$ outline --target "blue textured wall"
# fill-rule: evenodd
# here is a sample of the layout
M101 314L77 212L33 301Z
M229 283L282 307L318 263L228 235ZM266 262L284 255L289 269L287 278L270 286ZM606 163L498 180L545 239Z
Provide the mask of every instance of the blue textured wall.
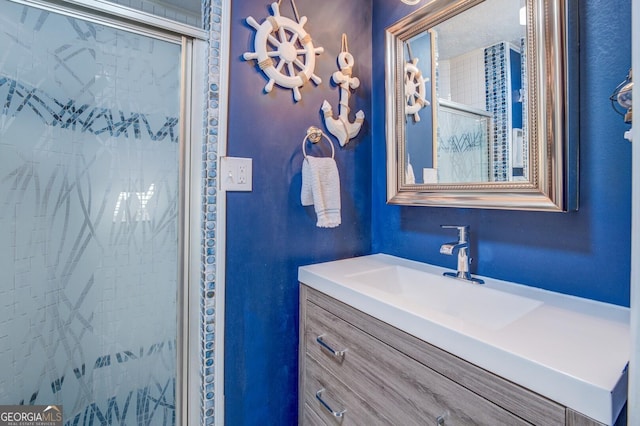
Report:
M567 213L549 213L395 206L385 205L385 174L377 172L373 174L372 225L373 251L392 254L448 267L455 268L455 259L439 254L440 244L456 237L452 232L439 229L440 224L470 224L474 272L479 274L621 305L629 306L631 177L631 145L623 139L623 132L628 128L610 106L608 96L630 69L630 16L631 2L627 0L585 0L577 2L579 9L570 12L579 16L580 57L580 101L571 103L569 108L578 109L580 124L580 211ZM384 81L383 29L412 9L395 0L376 1L373 16L373 79L374 83ZM372 96L373 170L385 170L384 111L384 86L376 84Z
M251 15L260 23L270 12L267 1L232 1L228 156L253 157L253 193L228 193L227 257L225 362L226 423L230 425L293 425L297 422L298 266L311 263L370 253L371 175L371 0L296 2L300 15L309 17L305 29L313 38L315 46L322 46L326 51L317 57L316 72L324 81L317 87L310 83L301 90L303 100L294 104L291 90L275 87L270 94L262 93L266 80L255 64L241 60L243 52L252 51L255 31L243 21ZM301 142L309 125L322 126L320 106L326 98L337 113L339 89L329 81L335 70L343 32L347 32L349 49L355 60L354 74L362 84L352 95L350 104L353 113L362 108L366 114L365 123L359 135L342 149L334 139L342 189L342 225L334 229L316 229L314 208L300 206L302 152ZM282 16L293 17L290 1L281 2Z
M629 20L630 0L587 0L579 2L580 28L580 102L571 104L580 114L580 211L560 214L547 213L390 206L385 204L384 58L384 28L412 9L396 0L377 0L372 12L371 0L296 2L301 14L310 18L305 28L326 52L318 57L317 73L324 80L321 86L302 88L303 101L294 105L291 92L277 87L268 96L261 92L266 81L254 65L239 59L243 52L253 50L253 30L243 22L250 15L260 22L269 12L266 1L233 2L232 28L229 135L228 155L254 158L254 192L228 194L226 334L226 422L233 425L265 424L284 425L297 423L297 332L298 310L297 269L299 265L375 252L383 252L454 268L454 259L438 254L439 245L455 236L438 228L440 224L462 223L471 225L476 273L623 305L629 304L630 236L630 144L621 137L626 127L611 108L607 97L626 74L630 65L630 25L612 25ZM302 208L299 203L301 155L300 144L308 125L321 123L319 107L325 97L336 109L339 90L329 83L329 76L335 71L341 32L349 32L349 46L356 59L355 74L363 83L351 100L352 111L365 110L366 124L354 144L336 151L342 182L343 224L335 230L315 229L315 216L311 208ZM282 2L283 15L292 16L288 2Z

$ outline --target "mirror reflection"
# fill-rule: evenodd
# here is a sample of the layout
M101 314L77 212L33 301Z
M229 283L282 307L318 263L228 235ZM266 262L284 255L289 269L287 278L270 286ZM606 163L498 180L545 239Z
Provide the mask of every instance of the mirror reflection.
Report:
M405 73L404 80L405 114L404 184L451 184L529 181L529 148L526 125L526 51L526 13L524 1L504 0L486 0L404 41Z

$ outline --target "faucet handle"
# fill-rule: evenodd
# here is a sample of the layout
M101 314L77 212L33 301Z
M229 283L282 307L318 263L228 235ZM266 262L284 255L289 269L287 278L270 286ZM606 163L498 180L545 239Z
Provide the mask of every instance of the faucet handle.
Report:
M455 247L457 243L456 242L452 242L452 243L443 244L440 248L440 254L451 255L453 254L454 247Z
M446 229L457 229L459 233L459 242L467 242L467 236L469 229L469 225L441 225L441 228Z

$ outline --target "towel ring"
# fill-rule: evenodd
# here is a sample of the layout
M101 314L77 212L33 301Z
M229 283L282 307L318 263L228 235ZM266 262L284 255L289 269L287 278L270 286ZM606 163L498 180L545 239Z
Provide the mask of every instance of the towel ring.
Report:
M305 159L307 157L306 148L306 144L307 140L311 141L314 144L318 143L323 137L327 141L331 148L332 153L331 158L334 158L335 154L334 144L331 141L322 130L314 126L312 126L307 129L307 132L302 142L302 148Z

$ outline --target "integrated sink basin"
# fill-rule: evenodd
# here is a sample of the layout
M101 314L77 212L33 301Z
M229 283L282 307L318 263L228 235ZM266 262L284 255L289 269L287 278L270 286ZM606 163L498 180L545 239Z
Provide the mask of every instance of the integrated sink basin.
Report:
M435 311L452 319L496 330L502 328L542 305L541 301L504 292L481 285L401 266L394 265L368 271L345 275L346 279L356 282L367 289L370 294L379 296L388 302L399 302L399 304L415 311L426 309Z
M383 254L378 254L300 267L298 277L300 282L463 359L605 424L612 424L626 402L627 388L627 369L630 353L629 308L617 306L543 290L538 288L482 277L486 284L480 285L443 276L448 269Z

